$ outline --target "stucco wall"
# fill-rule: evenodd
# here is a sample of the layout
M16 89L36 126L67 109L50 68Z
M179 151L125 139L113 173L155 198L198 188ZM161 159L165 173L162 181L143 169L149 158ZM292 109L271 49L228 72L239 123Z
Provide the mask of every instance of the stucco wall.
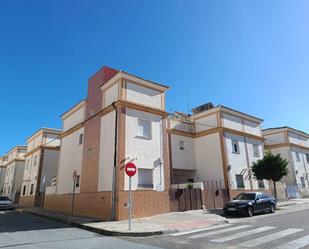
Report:
M56 150L50 150L46 149L44 150L43 165L41 178L40 191L40 192L44 192L46 186L50 186L54 177L57 176L59 161L59 159L60 151Z
M75 112L65 119L63 121L63 131L66 131L83 121L85 120L85 106L83 106Z
M63 138L62 139L62 143L60 152L59 165L57 177L57 194L72 193L73 183L73 173L75 169L79 175L81 172L83 145L79 145L79 135L83 133L85 129L81 128L80 129ZM79 188L76 188L76 193L79 193Z
M271 134L270 135L264 134L265 142L266 145L270 145L283 143L287 142L285 140L284 132L281 133Z
M112 104L113 102L118 100L119 98L118 94L119 88L119 84L117 81L117 83L107 89L103 92L104 96L103 101L103 107L106 107Z
M214 113L214 114L204 117L196 119L195 120L195 130L196 132L200 132L206 130L214 128L218 126L217 117L217 113Z
M156 108L161 109L161 92L148 88L129 82L127 82L126 97L127 100L133 102L152 107Z

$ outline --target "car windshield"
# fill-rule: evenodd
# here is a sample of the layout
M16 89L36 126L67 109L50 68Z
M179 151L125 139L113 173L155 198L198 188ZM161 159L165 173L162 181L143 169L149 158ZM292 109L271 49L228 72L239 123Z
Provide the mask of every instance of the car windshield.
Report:
M240 194L234 199L237 200L255 200L255 193L242 193L244 194Z
M8 197L4 196L0 196L0 201L8 201L10 199Z

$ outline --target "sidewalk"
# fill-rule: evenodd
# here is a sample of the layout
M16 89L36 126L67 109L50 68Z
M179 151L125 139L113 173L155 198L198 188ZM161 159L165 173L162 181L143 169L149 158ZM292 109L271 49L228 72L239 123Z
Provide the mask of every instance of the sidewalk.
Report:
M281 201L277 203L277 207L281 207L293 205L308 204L309 204L309 198L294 198L296 199L292 199L285 201Z
M132 221L132 231L128 231L128 220L123 221L105 222L85 217L79 216L73 218L71 224L74 226L88 230L105 235L112 236L148 236L166 234L174 232L184 231L194 229L202 228L213 225L227 223L227 219L221 216L216 214L216 212L200 210L191 210L193 211L167 213L149 217L134 219ZM70 218L68 215L56 212L49 211L41 208L23 208L21 207L16 210L36 215L49 218L57 221L69 223Z

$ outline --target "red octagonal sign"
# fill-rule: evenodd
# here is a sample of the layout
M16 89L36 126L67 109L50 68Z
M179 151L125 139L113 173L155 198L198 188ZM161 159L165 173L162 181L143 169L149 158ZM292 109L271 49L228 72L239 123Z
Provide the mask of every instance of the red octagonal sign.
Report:
M135 164L131 162L130 162L126 164L125 169L126 174L130 177L134 176L136 174L137 170L137 168Z

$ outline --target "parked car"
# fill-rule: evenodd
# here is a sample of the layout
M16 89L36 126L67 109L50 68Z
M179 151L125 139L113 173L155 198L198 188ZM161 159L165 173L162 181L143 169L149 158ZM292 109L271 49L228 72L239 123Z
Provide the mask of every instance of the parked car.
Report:
M13 208L12 207L12 201L6 196L0 196L0 209L3 209L1 210L5 209L5 210Z
M224 206L223 210L225 214L225 215L238 214L243 214L250 217L257 213L267 212L274 213L276 210L277 203L275 198L271 197L268 195L262 192L245 192L247 193L242 193L240 194L231 201Z

